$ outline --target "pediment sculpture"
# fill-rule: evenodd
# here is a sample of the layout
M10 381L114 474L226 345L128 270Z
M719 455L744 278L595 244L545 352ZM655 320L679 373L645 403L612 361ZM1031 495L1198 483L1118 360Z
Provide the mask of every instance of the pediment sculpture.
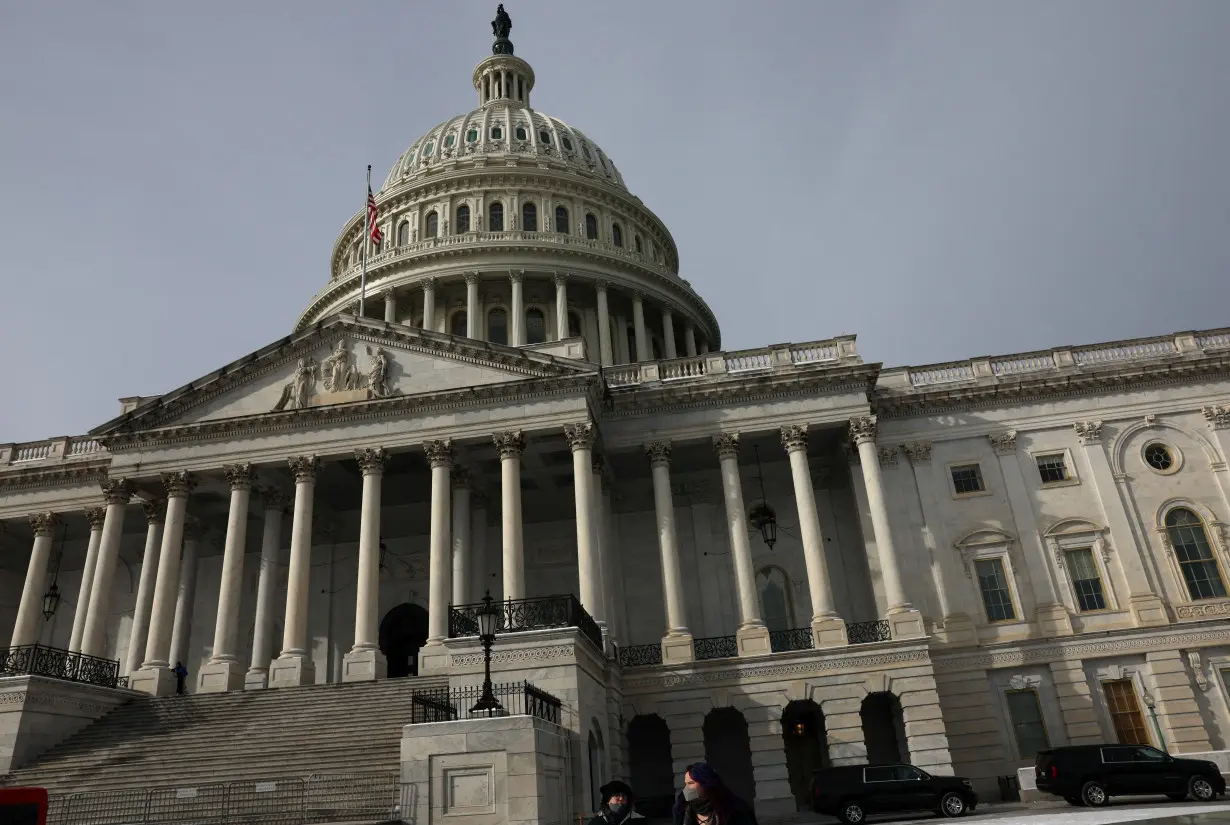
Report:
M302 409L312 406L387 398L395 393L389 382L389 356L382 347L365 346L368 361L365 372L361 372L347 344L347 339L341 338L337 343L330 355L318 364L313 357L301 358L290 381L283 387L279 400L273 408L273 412Z

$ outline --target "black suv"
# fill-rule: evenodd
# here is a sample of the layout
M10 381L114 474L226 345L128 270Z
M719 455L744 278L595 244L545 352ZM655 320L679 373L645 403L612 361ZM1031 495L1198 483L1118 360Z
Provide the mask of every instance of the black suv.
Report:
M1037 752L1035 770L1037 787L1041 791L1062 797L1072 805L1105 806L1112 795L1165 795L1176 801L1190 797L1199 801L1208 801L1225 792L1225 781L1215 763L1201 760L1176 758L1152 747L1141 745L1087 745L1062 747Z
M933 776L918 768L905 764L859 765L824 768L815 772L812 781L813 808L816 812L835 816L848 825L860 825L870 813L930 810L951 817L959 816L976 808L977 796L967 779L949 776Z

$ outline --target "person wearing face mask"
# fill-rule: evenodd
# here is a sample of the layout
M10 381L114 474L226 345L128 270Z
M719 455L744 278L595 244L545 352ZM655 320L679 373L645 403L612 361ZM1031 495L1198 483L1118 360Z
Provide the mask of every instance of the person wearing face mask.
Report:
M619 825L630 820L643 820L643 816L634 810L634 796L631 787L618 779L603 785L600 789L602 800L599 813L589 821L588 825Z
M752 807L734 795L725 785L715 770L706 762L697 762L688 766L685 772L683 788L677 797L674 809L674 825L758 825Z

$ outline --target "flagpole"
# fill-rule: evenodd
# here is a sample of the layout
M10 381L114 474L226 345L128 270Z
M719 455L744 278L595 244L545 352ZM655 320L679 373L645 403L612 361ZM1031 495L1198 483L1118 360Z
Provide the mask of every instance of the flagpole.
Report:
M362 262L361 285L359 312L359 317L364 317L366 282L367 258L367 252L369 241L370 228L369 224L370 218L369 200L371 193L371 165L367 165L367 192L363 203L364 217L364 230L362 242Z

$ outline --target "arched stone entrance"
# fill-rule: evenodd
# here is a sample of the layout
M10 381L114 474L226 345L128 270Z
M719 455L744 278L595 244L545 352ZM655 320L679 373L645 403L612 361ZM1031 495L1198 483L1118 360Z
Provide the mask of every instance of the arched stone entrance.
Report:
M908 761L902 706L897 697L890 692L876 692L867 694L862 704L860 712L868 762L872 765Z
M417 654L421 646L426 642L428 630L428 614L426 609L419 605L411 603L403 603L391 609L382 620L379 629L379 646L387 661L387 677L394 678L417 675Z
M702 728L706 759L720 775L729 789L748 804L752 803L755 797L755 784L747 722L742 713L731 707L713 709L705 717Z
M600 728L599 730L596 721L589 734L587 751L589 768L589 780L591 804L591 810L597 811L601 805L600 789L604 782L604 773L605 753Z
M638 811L646 816L669 817L675 791L675 782L669 728L663 719L656 715L638 715L631 720L627 727L628 761L631 785L638 797Z
M796 801L796 811L811 811L811 778L815 770L829 766L828 749L824 718L821 707L811 700L797 700L789 703L784 710L781 720L790 787Z

